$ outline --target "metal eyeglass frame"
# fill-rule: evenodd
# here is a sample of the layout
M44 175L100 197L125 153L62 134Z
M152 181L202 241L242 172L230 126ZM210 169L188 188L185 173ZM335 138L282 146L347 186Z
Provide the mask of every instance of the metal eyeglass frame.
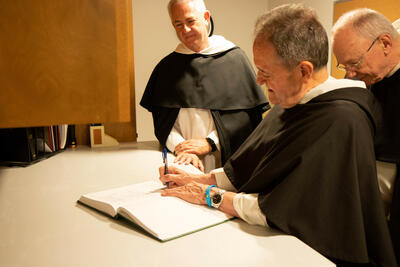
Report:
M379 37L380 36L376 37L367 50L360 58L357 63L349 64L347 66L343 64L339 64L339 62L336 66L336 68L340 70L347 71L354 69L358 69L360 66L366 54L368 53L379 38Z

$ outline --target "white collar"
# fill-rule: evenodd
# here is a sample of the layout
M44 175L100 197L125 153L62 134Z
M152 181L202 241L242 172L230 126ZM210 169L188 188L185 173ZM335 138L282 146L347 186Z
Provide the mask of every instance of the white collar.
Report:
M350 87L355 87L366 88L366 86L364 82L363 81L359 81L347 79L337 79L331 76L329 76L327 80L324 82L313 88L305 94L305 96L300 100L299 104L304 104L308 102L312 99L320 95L328 92L333 90Z
M178 45L175 50L175 52L183 54L199 54L208 55L226 51L236 46L235 45L235 44L227 40L222 36L216 35L212 35L214 36L209 37L209 42L210 46L207 48L199 52L195 52L186 47L183 43L178 44Z

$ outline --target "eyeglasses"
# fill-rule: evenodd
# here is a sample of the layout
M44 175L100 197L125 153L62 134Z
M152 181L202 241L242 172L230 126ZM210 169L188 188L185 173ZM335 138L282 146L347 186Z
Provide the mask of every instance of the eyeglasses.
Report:
M358 61L358 62L350 64L344 65L346 64L339 64L339 62L336 66L336 68L340 70L347 71L357 69L359 69L362 62L365 56L371 49L375 43L379 38L379 37L380 36L376 37L365 53L362 55Z

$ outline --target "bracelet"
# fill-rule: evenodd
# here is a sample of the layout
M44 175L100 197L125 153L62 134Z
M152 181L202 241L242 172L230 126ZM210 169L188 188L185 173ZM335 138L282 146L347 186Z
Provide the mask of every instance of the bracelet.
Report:
M208 206L211 207L212 207L210 196L210 191L212 187L216 187L216 185L211 185L207 187L205 195L207 203Z
M205 138L208 143L209 144L211 148L211 152L215 152L217 149L217 147L215 143L211 138L207 137Z

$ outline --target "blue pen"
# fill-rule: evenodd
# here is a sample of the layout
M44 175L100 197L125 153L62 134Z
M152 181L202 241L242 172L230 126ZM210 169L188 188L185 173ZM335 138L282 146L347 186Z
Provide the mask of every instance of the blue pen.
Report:
M168 174L168 165L167 154L167 150L165 147L162 152L163 161L164 165L164 174ZM169 185L168 181L166 184L167 188Z

